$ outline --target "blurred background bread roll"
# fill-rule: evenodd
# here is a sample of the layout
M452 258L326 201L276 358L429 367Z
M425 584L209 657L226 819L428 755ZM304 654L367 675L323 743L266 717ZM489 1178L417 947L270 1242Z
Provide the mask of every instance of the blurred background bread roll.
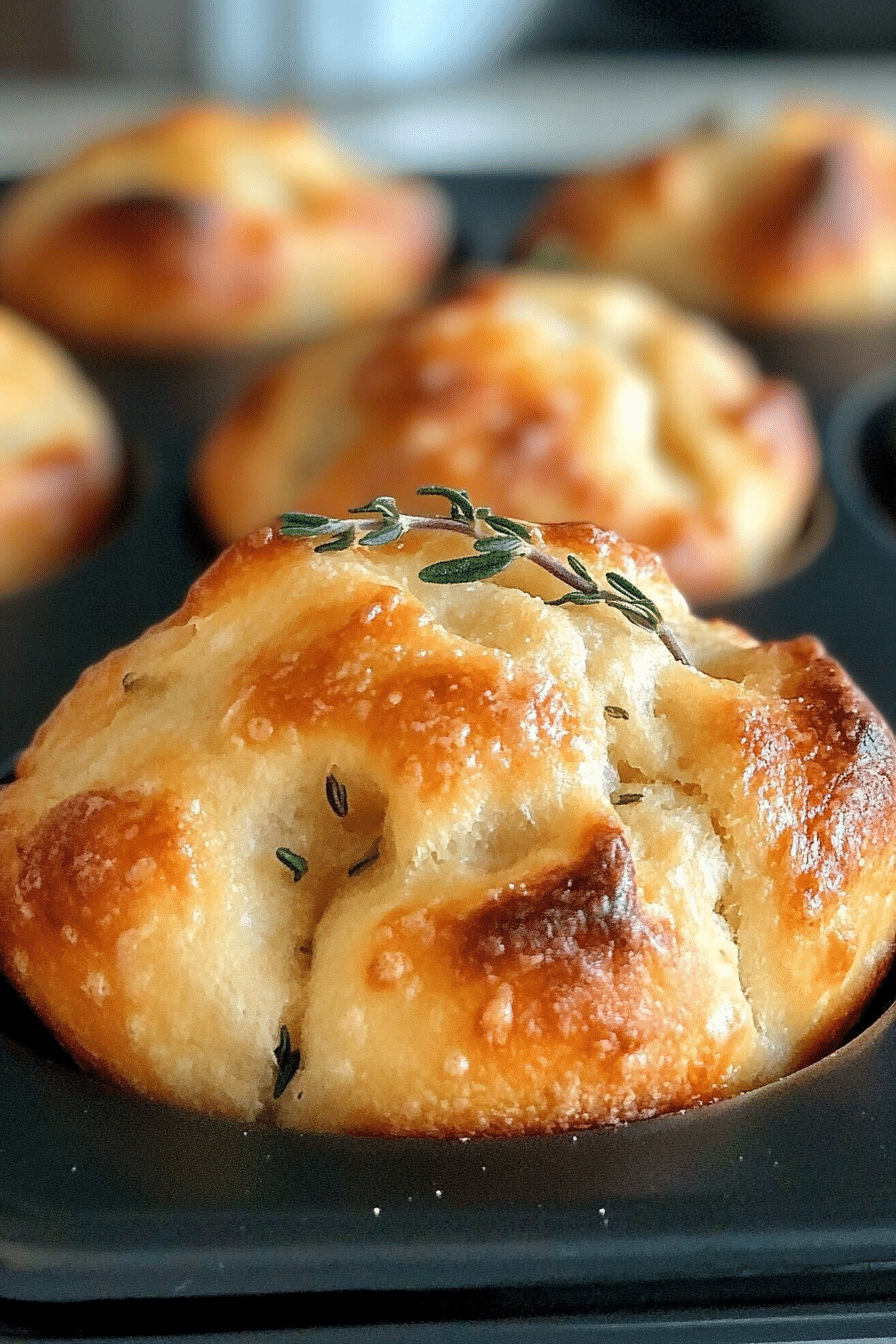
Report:
M521 229L514 255L536 266L551 265L626 276L654 285L670 299L727 320L764 325L840 327L894 320L896 309L896 133L883 117L815 102L788 104L766 120L740 126L711 117L643 156L586 169L559 179Z
M113 421L101 398L66 355L51 340L10 311L0 308L0 596L48 577L91 545L111 511L122 484L123 459Z
M308 115L291 111L265 113L216 104L198 104L94 142L45 172L14 186L0 208L0 291L8 302L72 341L110 350L175 351L237 350L306 336L399 310L420 295L444 260L451 234L447 202L433 185L372 172L338 149Z
M590 518L660 552L674 579L692 599L711 599L747 588L769 576L804 523L818 480L819 456L813 430L799 393L790 383L763 378L747 353L718 328L674 309L653 293L629 282L529 271L473 277L453 295L381 327L350 333L299 351L258 382L213 429L200 451L193 478L199 506L214 536L229 541L289 508L331 514L384 492L406 494L432 481L468 488L500 513L558 521Z

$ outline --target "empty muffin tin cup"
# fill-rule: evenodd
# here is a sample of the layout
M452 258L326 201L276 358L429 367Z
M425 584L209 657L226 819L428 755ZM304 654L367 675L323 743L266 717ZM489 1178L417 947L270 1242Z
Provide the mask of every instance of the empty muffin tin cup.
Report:
M836 328L801 326L768 327L734 323L727 323L728 331L753 353L765 374L792 380L802 387L815 414L824 422L840 401L855 385L896 359L896 322Z
M70 347L80 366L108 400L125 434L160 441L176 436L197 437L226 409L267 366L285 353L287 346L279 345L246 352L163 354L109 353Z

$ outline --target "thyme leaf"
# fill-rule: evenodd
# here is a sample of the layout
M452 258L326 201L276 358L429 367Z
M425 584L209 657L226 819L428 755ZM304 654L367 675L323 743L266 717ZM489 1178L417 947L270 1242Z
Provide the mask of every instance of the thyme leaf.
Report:
M475 515L474 509L469 495L466 490L456 490L449 487L431 485L418 488L417 494L423 496L440 496L445 498L451 503L451 520L473 523Z
M285 536L302 537L308 537L325 534L333 530L332 526L333 520L321 515L298 513L284 513L281 518L280 534Z
M508 567L515 557L513 552L492 552L438 562L426 567L418 575L422 581L435 584L448 584L472 582L494 576Z
M614 572L608 572L606 576L608 583L621 594L642 606L659 621L663 619L661 613L654 603L633 583L624 576Z
M337 534L333 541L321 545L314 548L316 553L339 551L350 549L354 543L355 537L355 529L352 527L343 530Z
M607 601L606 597L599 593L573 592L565 594L558 598L550 600L545 604L554 606L571 605L593 605Z
M478 539L473 543L474 551L481 553L508 553L512 555L523 554L520 538L510 535L498 535Z
M308 872L308 864L306 859L285 847L279 847L275 852L278 860L292 872L294 882L298 882Z
M379 848L382 837L379 837L374 843L373 847L367 855L353 865L347 870L348 876L352 877L360 873L379 859L380 853Z
M628 621L639 628L656 632L658 621L649 613L628 605L623 601L607 599L606 605L615 610L619 610Z
M630 715L624 708L613 705L608 705L603 708L605 713L609 718L628 720Z
M492 528L503 533L509 533L527 542L531 541L531 533L522 523L498 515L490 514L487 521Z
M301 1067L302 1059L300 1050L292 1048L289 1030L285 1025L281 1025L278 1044L273 1051L278 1070L275 1080L273 1094L275 1100L280 1098Z
M590 583L594 582L582 561L577 557L570 554L567 558L570 568L581 578Z
M348 812L347 791L345 785L338 781L332 772L326 776L325 787L326 797L329 805L337 817L344 818Z
M348 512L358 514L380 512L384 518L398 520L401 515L394 497L379 496L362 506L349 508Z
M360 545L373 546L384 545L400 539L405 529L399 522L391 525L386 525L360 538Z

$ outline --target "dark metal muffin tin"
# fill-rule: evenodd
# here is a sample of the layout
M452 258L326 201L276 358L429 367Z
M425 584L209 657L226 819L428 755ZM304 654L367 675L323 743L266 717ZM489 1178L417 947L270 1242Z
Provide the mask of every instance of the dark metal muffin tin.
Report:
M196 1116L137 1100L75 1070L7 986L0 998L0 1337L49 1338L219 1335L338 1342L491 1341L778 1340L896 1335L896 1018L887 984L862 1029L834 1055L779 1083L718 1105L621 1128L542 1138L458 1141L384 1140L279 1133ZM211 555L186 502L185 474L202 420L195 403L179 404L176 370L107 360L93 368L124 422L132 456L131 487L115 529L96 551L55 581L0 604L0 758L21 747L83 667L173 610ZM823 428L832 497L807 563L773 587L718 610L764 637L817 633L889 717L896 721L896 370L878 372L830 412L830 379L809 388ZM497 260L543 178L447 178L471 257Z

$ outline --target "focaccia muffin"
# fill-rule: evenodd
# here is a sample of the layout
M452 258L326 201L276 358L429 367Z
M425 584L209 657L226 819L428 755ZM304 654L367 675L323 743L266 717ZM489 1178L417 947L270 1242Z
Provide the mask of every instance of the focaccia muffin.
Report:
M110 510L120 486L122 464L117 434L104 403L63 352L42 334L14 314L0 308L0 595L45 577L90 544Z
M432 480L465 487L501 512L553 521L592 519L660 552L672 577L692 599L709 599L754 586L773 570L805 520L817 484L819 453L801 395L788 383L763 378L749 356L719 329L672 309L652 293L626 282L524 271L471 279L457 294L370 331L349 333L300 351L255 385L214 428L196 463L195 488L201 511L216 537L231 541L290 507L331 514L390 489L405 493Z
M437 189L422 182L375 175L338 150L308 117L292 112L253 113L215 106L197 106L103 140L10 192L0 214L0 290L9 302L66 337L101 347L159 351L229 349L282 341L395 311L414 300L444 259L449 231L446 203Z
M474 552L460 510L444 530L414 530L367 547L325 523L310 540L263 528L230 549L193 588L180 612L85 673L24 753L16 781L0 792L0 944L5 971L79 1061L153 1098L228 1116L302 1129L404 1135L540 1133L633 1120L730 1096L796 1069L840 1041L889 964L896 921L896 744L876 712L812 637L759 645L728 625L694 618L652 555L590 525L474 524L486 547ZM615 599L549 605L579 585ZM423 581L422 569L455 561L453 583Z
M744 130L710 120L639 161L579 172L554 187L521 234L516 252L536 265L555 264L623 274L651 283L678 302L742 323L835 326L892 320L896 312L896 139L890 126L869 115L813 105L786 107L765 125Z

